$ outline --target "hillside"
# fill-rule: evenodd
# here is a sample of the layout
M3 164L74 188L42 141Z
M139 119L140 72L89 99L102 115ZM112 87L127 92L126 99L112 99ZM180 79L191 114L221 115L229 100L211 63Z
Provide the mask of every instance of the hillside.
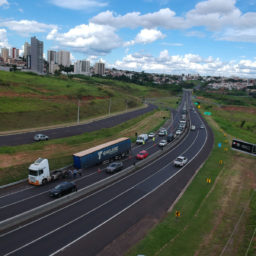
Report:
M169 92L153 88L133 84L129 83L93 77L78 76L72 77L63 76L61 77L39 76L31 73L11 72L0 71L0 123L1 121L0 131L4 131L52 125L64 123L76 122L77 118L78 100L80 100L80 121L88 119L93 117L106 115L106 114L125 110L131 108L142 106L143 99L147 97L155 97L168 96Z

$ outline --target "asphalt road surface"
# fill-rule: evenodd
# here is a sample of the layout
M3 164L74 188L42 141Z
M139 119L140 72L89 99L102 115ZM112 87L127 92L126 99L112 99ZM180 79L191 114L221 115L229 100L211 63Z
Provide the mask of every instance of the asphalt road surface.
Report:
M59 128L40 131L33 132L19 133L21 134L4 135L0 136L0 146L15 146L24 144L28 144L33 142L33 138L35 134L42 133L46 135L51 139L61 138L68 137L98 130L105 128L110 128L129 120L132 119L156 109L156 106L149 104L147 107L118 115L84 124L73 126Z
M132 226L137 223L144 217L148 215L153 215L160 211L166 210L174 201L201 164L206 159L210 152L214 141L212 132L207 125L202 129L199 128L203 121L197 112L190 111L191 122L196 125L197 129L189 132L181 143L168 152L139 170L116 182L111 185L75 202L22 226L8 232L0 235L0 255L89 255L95 255L100 252L110 243ZM174 159L181 154L189 158L189 162L185 167L179 168L173 166ZM191 104L187 93L185 93L185 97L187 104Z

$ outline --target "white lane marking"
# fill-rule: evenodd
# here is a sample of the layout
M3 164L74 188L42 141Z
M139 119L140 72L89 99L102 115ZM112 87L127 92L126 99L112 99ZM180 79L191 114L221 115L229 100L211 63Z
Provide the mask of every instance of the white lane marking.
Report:
M58 250L49 255L49 256L53 256L63 251L68 247L85 237L105 224L118 216L145 198L149 195L156 191L157 189L166 183L174 177L186 167L185 165L184 167L180 168L176 173L171 176L166 180L151 191L146 194L128 206L111 217L97 226L92 229L66 245ZM200 150L191 160L192 161L202 150L203 149L208 137L207 135L203 145Z
M0 209L3 209L16 204L23 202L27 200L29 200L38 196L40 196L40 195L49 193L49 190L45 191L44 191L35 195L28 197L22 199L6 205L0 207ZM83 179L87 178L93 175L94 175L98 174L95 172L90 174L89 174L85 176L83 176L80 178L73 180L72 180L73 182L82 180Z
M33 189L33 187L30 187L20 190L12 192L11 193L0 196L0 199L6 197L10 196L11 195L25 191L31 189Z
M120 197L131 190L143 183L154 176L159 173L167 167L169 167L171 163L168 163L168 164L164 166L156 172L153 173L145 179L139 182L128 189L124 191L118 195L114 197L102 204L72 220L57 228L45 234L22 246L4 255L5 256L7 256L20 250L38 241L67 226L83 218L93 212L97 210L111 202ZM193 142L190 146L189 148L194 144L198 136L199 132L198 132L196 137ZM182 153L184 153L189 150L187 149Z
M149 166L157 161L162 159L166 154L163 155L149 163L140 169L136 172L132 173L121 179L99 190L92 194L77 201L51 213L33 221L29 223L19 227L1 235L0 236L1 237L2 237L13 232L32 224L56 213L68 207L72 206L77 203L78 203L83 200L85 200L90 197L97 194L105 189L109 188L122 181L129 178L142 171ZM169 154L182 144L178 144L174 146L174 148L167 153L168 154ZM183 142L186 140L189 135L189 133L187 133L187 134L183 140L181 141Z

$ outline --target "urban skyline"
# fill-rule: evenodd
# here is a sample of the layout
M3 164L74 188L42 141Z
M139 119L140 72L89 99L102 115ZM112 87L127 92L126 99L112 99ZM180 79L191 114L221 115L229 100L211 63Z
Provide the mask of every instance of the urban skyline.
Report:
M92 63L102 58L107 66L125 70L175 74L187 73L205 75L256 77L256 35L256 5L255 1L228 0L224 2L220 0L191 1L179 0L142 0L136 1L132 0L127 3L121 3L117 1L75 0L71 3L66 0L41 0L37 1L25 0L20 3L15 3L10 0L0 0L1 15L0 28L0 47L15 47L24 51L23 46L30 36L35 36L44 42L44 58L46 59L48 50L58 51L62 50L71 52L72 61L87 59Z

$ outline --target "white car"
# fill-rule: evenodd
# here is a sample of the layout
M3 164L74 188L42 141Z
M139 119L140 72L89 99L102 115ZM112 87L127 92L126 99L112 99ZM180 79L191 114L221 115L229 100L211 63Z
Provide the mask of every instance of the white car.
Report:
M163 128L161 128L158 134L159 136L163 136L167 135L167 130Z
M193 132L196 128L196 126L195 125L191 125L191 129Z
M183 156L178 156L180 157L176 158L175 162L174 160L174 165L177 166L181 167L185 165L188 161L188 159L187 158Z
M167 141L166 140L162 140L159 142L159 146L162 147L166 146L167 145Z
M148 137L151 138L155 137L155 133L152 132L148 134Z
M182 131L180 130L176 130L176 135L178 135L182 134Z
M200 126L200 129L204 129L205 127L202 123Z

